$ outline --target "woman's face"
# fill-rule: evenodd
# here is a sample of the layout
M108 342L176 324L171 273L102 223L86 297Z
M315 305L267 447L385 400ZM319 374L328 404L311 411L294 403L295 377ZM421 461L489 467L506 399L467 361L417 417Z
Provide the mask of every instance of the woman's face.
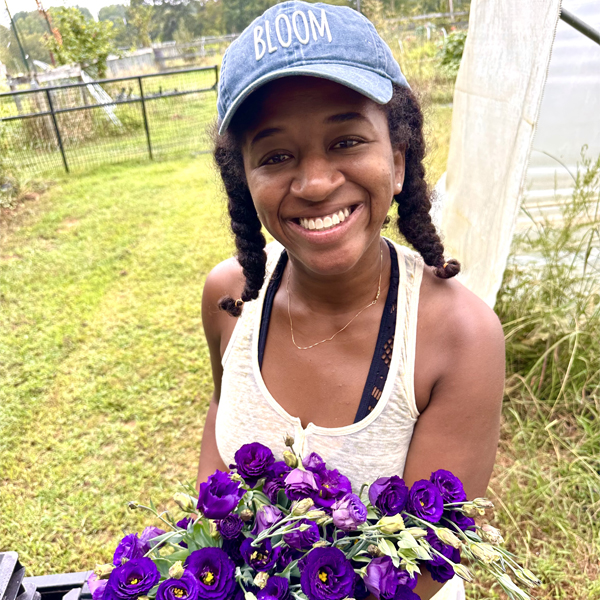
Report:
M394 195L399 193L404 177L404 152L400 149L392 149L386 115L379 105L346 87L327 80L309 77L287 77L270 83L261 90L262 99L250 129L244 135L242 149L247 180L260 220L271 235L285 247L293 258L300 261L308 270L324 275L342 274L354 268L369 248L378 247L380 231Z

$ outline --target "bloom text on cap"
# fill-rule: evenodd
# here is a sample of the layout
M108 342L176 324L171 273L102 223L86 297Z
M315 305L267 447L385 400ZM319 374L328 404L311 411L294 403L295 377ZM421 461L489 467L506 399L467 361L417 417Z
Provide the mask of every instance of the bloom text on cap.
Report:
M312 10L307 10L308 18L303 11L297 10L293 12L291 19L283 12L275 18L274 33L268 20L264 21L264 27L260 25L255 26L253 31L255 55L258 62L267 52L272 53L278 51L278 46L272 43L276 38L282 48L287 48L292 44L293 35L302 45L307 45L311 40L311 32L313 42L318 42L318 36L324 38L326 34L328 42L333 41L325 10L321 9L321 23Z

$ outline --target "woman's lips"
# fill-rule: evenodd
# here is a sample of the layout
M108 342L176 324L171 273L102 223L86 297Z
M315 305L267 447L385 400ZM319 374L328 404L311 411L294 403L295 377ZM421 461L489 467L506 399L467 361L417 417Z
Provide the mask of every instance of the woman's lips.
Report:
M361 204L350 207L350 214L344 217L344 220L338 223L322 229L310 229L305 227L299 223L299 219L293 220L288 220L287 223L292 229L306 239L316 243L327 243L335 240L344 235L356 220L362 211L364 205ZM323 220L325 217L321 217Z

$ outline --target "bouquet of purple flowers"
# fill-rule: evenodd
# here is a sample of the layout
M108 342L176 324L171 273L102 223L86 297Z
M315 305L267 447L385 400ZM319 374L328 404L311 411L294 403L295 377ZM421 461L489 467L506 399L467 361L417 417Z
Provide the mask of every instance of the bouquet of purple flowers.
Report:
M400 476L381 477L355 494L348 478L337 470L331 470L315 452L303 459L292 451L291 439L282 461L276 461L271 450L258 442L244 445L237 452L230 473L216 472L200 485L198 497L192 485L175 494L174 501L187 516L178 520L168 512L130 502L130 509L148 509L162 522L164 529L149 526L140 534L126 534L115 550L112 564L98 566L88 580L94 600L325 600L363 599L372 594L381 600L419 600L414 590L423 565L437 582L444 582L457 575L467 581L473 580L470 570L460 562L463 557L490 573L512 600L525 600L531 597L514 583L513 577L530 588L541 584L534 574L519 565L505 548L499 531L490 525L478 526L473 517L482 516L493 505L486 499L467 500L461 481L449 471L439 470L408 488Z

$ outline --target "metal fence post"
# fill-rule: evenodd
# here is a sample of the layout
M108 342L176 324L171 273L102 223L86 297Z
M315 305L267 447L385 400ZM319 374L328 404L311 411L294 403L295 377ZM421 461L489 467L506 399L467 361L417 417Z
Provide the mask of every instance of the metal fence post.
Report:
M148 120L147 115L144 95L143 90L142 80L141 76L136 77L138 80L143 117L145 129L148 148L149 156L151 160L153 160L153 156L150 135Z
M54 110L51 98L50 89L45 90L49 108L51 113L51 117L53 122L57 139L62 157L63 162L66 172L69 173L69 169L58 124Z

